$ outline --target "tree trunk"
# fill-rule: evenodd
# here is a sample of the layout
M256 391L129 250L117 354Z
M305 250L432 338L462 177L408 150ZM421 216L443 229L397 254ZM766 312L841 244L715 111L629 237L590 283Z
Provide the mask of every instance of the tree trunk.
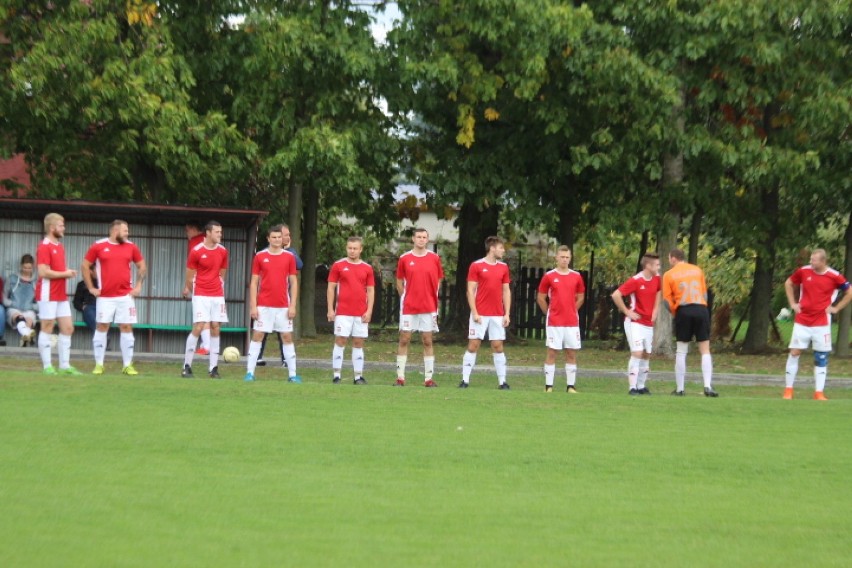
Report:
M302 231L301 227L302 219L303 187L300 183L291 181L289 184L287 223L289 227L291 235L291 242L290 246L300 253L300 257L304 259L302 248ZM297 339L301 337L301 323L302 319L301 312L301 302L294 322L294 337ZM298 276L300 293L302 289L301 283L302 279L301 274Z
M318 226L319 192L313 185L304 188L305 197L303 222L304 228L302 235L302 257L304 265L302 273L300 301L301 325L302 337L316 337L315 305L316 291L316 278Z
M837 356L849 356L852 352L850 349L850 324L852 324L852 304L850 304L838 315L839 323L838 336L836 350ZM847 281L852 281L852 211L850 214L845 235L845 274Z
M704 213L702 208L698 206L693 214L690 229L690 233L688 257L688 262L694 264L698 264L698 255L701 227Z
M456 270L455 283L450 302L451 309L445 325L450 326L455 330L467 331L468 317L470 312L466 297L467 276L468 268L472 262L485 256L484 241L489 236L497 235L499 219L499 207L492 205L481 211L473 204L464 203L461 208L458 219L459 234L458 245L458 262Z
M779 201L779 188L775 188L761 191L761 202L763 214L769 225L768 229L764 235L764 241L757 256L751 294L751 306L749 314L749 324L742 350L747 353L759 353L766 350L768 342L769 318L771 309L772 293L776 255L776 243L778 235Z

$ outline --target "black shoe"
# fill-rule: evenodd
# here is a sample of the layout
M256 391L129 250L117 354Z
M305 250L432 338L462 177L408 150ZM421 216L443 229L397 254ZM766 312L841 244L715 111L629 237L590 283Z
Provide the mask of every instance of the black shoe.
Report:
M267 362L266 361L262 359L258 359L256 363L256 366L266 366L267 364Z
M685 394L683 390L679 391L678 390L674 390L671 394L673 396L684 396Z
M569 385L565 388L568 393L575 394L578 392L574 385Z
M469 383L463 380L459 383L458 388L464 389L469 388Z
M217 379L221 378L218 371L218 366L216 366L208 372L209 379L210 378Z
M510 388L509 384L504 382L498 386L498 390L510 390Z
M334 385L335 384L340 384L341 382L341 377L337 376L335 376L332 381Z
M628 394L631 396L637 396L641 394L641 393L638 389L634 388L630 388Z
M650 395L652 394L650 390L646 387L642 387L644 388L638 389L638 393L641 395Z
M353 384L358 385L367 385L367 381L362 377L359 377L353 381Z
M548 393L553 392L553 388L552 385L545 385L545 392Z
M719 394L710 387L705 387L704 389L704 393L705 397L712 397L714 398L719 396Z
M181 373L181 377L186 378L193 378L193 372L190 366L189 365L185 365Z

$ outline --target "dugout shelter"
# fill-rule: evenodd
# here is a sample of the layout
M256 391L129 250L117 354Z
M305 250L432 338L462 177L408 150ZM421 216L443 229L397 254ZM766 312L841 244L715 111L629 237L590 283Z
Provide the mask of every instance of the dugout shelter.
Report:
M256 210L127 203L0 198L0 271L4 280L18 269L22 254L29 253L35 257L37 246L43 237L43 220L46 214L53 212L64 215L66 228L64 242L68 267L79 271L83 256L94 241L108 236L109 223L117 218L129 223L130 238L140 249L147 263L148 273L141 295L136 301L139 323L135 328L137 352L183 353L187 334L191 327L191 303L182 297L188 248L184 225L191 220L206 222L216 220L223 225L223 245L229 250L229 266L225 286L229 323L223 326L221 349L232 344L244 352L251 323L247 300L252 258L255 252L259 224L269 212ZM73 349L91 349L92 334L82 321L82 314L72 308L76 328L72 341ZM17 343L17 332L7 327L5 336L10 346ZM68 280L69 301L73 297L77 284L82 278ZM118 346L117 326L112 326L110 333L111 346Z

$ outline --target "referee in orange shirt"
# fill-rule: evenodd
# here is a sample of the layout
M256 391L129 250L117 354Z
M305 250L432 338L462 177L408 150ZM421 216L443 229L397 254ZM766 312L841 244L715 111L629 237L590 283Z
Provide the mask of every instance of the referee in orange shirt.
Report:
M710 351L710 320L707 299L707 289L703 271L698 266L685 262L684 251L674 248L669 254L671 269L664 274L662 284L663 297L670 311L674 316L674 326L677 345L675 367L676 388L672 395L683 397L686 368L686 360L690 342L694 337L697 342L701 356L701 364L704 386L704 395L708 397L718 397L718 393L714 391L711 385L712 377L712 357Z

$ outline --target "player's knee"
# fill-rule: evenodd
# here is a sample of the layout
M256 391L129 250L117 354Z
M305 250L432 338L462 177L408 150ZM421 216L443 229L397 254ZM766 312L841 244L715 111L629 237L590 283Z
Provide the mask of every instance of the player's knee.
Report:
M688 354L689 350L689 343L687 342L682 342L678 341L676 347L676 352L679 354Z
M816 367L827 367L829 356L829 352L814 351L814 363Z

